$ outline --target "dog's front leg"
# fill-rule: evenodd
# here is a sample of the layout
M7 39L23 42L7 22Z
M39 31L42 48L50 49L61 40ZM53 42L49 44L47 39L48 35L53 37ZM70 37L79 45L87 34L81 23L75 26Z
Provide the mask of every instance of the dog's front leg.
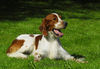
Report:
M62 48L62 46L60 46L59 51L60 57L65 60L73 60L75 58L69 54L69 53Z
M85 61L80 58L78 59L74 58L74 56L72 56L60 46L59 51L59 53L62 59L63 58L65 60L71 60L75 61L79 63L88 63L88 61Z

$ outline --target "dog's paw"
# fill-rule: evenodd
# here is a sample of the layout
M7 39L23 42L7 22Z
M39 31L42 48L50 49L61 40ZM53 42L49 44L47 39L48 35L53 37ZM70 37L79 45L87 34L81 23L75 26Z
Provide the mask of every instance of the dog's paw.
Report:
M80 58L78 59L74 58L73 60L77 62L78 63L88 63L88 61L85 61L84 58Z

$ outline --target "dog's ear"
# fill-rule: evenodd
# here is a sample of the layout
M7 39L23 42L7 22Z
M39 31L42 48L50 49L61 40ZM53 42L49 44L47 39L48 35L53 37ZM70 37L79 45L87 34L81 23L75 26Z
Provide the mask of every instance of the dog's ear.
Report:
M42 22L42 23L39 28L43 35L46 36L48 35L47 24L47 20L44 18Z

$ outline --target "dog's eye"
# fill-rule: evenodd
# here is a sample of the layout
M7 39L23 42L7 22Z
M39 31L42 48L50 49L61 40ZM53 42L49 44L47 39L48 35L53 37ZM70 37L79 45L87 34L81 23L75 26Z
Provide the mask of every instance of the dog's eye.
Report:
M53 18L53 20L56 20L56 18Z

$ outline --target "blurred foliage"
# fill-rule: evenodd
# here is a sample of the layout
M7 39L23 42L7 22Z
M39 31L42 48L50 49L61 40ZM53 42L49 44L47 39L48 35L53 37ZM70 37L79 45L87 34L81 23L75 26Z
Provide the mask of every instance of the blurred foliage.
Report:
M100 1L98 0L57 0L59 1L53 0L1 0L0 3L0 19L9 19L16 20L23 19L27 17L45 17L43 16L47 14L51 12L46 10L54 9L66 11L67 9L67 11L69 10L74 11L74 9L80 8L85 9L98 10L100 7L99 5ZM98 6L95 6L95 4L98 4Z

